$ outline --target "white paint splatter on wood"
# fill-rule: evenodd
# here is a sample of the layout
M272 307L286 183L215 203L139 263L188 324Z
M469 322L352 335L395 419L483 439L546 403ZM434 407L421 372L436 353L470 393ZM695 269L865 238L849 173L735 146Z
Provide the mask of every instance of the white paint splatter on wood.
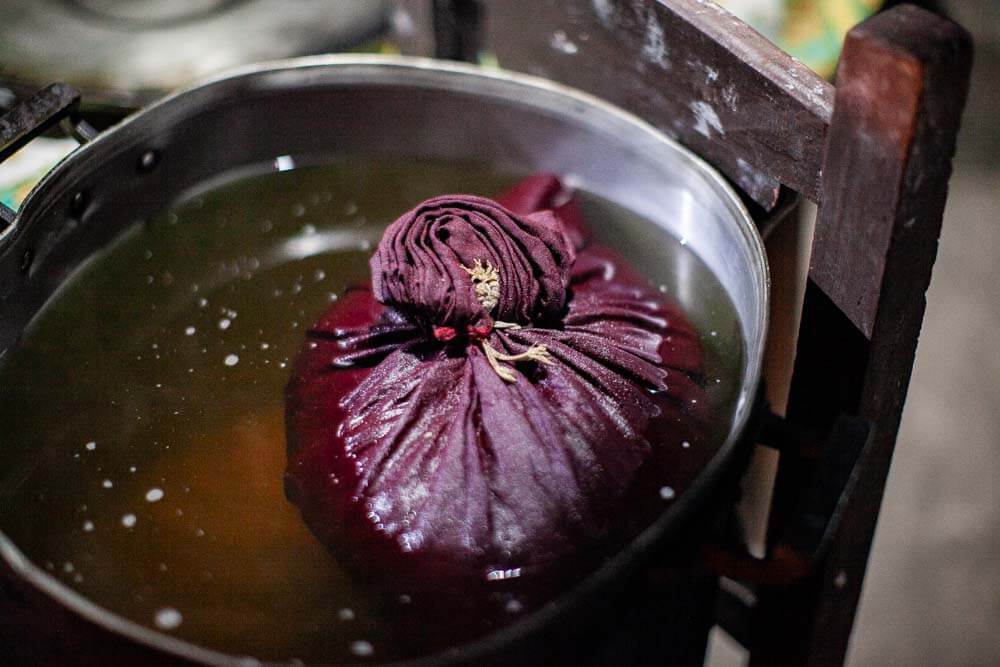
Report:
M579 51L577 45L569 39L567 33L562 30L557 30L552 35L549 41L550 47L565 54L570 55L576 54Z
M737 106L739 99L739 95L734 84L729 84L722 89L722 99L724 103L730 110L735 111L737 110Z
M711 138L713 130L720 135L724 135L725 132L721 122L716 112L712 106L706 102L702 101L695 101L690 103L689 107L694 115L695 119L694 130L701 134L707 138Z
M737 159L737 167L740 173L741 181L745 183L750 184L757 190L765 190L773 185L767 175L753 167L750 163L741 158Z
M594 10L600 20L606 24L611 20L613 12L613 8L611 0L593 0L593 4Z
M659 65L665 69L669 69L671 65L669 59L670 52L669 47L666 41L664 31L657 18L655 11L651 9L647 17L646 26L646 32L642 52L643 56L649 61Z

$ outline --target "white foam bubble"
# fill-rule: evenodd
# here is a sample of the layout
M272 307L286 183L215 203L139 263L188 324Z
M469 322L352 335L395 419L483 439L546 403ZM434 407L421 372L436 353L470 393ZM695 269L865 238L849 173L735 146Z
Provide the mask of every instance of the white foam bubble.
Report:
M154 616L154 622L157 627L164 630L173 630L180 626L183 620L182 614L176 609L169 607L158 609Z
M577 45L571 41L565 31L561 30L557 30L551 35L549 42L550 47L565 54L570 55L576 54L579 51Z
M371 657L374 653L374 647L369 641L360 640L352 642L350 649L355 656L362 657Z

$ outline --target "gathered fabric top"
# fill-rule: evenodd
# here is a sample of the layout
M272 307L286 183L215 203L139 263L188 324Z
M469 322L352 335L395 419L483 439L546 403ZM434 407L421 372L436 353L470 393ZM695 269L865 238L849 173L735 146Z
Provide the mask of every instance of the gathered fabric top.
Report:
M566 304L570 270L575 259L575 248L550 210L520 216L491 199L467 195L446 195L429 199L396 220L386 231L370 263L374 296L379 302L402 311L426 327L456 331L460 335L470 329L489 332L494 321L521 326L550 323L558 319Z

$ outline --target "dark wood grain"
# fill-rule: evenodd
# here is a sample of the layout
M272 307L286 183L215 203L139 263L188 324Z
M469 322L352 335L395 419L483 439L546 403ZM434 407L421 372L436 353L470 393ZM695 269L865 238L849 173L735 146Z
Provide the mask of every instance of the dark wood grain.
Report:
M767 210L777 202L779 184L784 184L815 201L819 198L819 171L833 100L833 87L743 23L713 3L696 0L549 0L529 4L495 0L485 3L487 42L504 67L543 76L586 90L631 111L687 145L729 177Z
M0 118L0 162L4 161L37 136L60 121L76 108L80 100L80 93L65 83L53 83L30 97L16 104Z
M967 91L971 61L971 42L966 32L952 22L905 4L879 15L851 31L839 67L837 94L824 166L821 204L788 417L802 424L823 428L840 412L860 415L872 425L872 441L824 563L812 578L794 587L761 591L752 664L840 664L845 656L908 386L940 231L957 131ZM793 509L809 464L794 457L782 457L775 497L776 524Z
M942 120L928 117L927 98L935 68L963 66L957 46L945 43L942 53L932 52L930 47L944 39L944 21L929 21L927 12L903 5L850 33L839 68L836 108L825 160L821 210L817 225L810 275L866 336L872 337L890 243L894 233L913 238L928 226L928 198L935 179L948 178L940 171L950 165L943 134L918 139L922 123ZM905 220L893 220L904 213Z

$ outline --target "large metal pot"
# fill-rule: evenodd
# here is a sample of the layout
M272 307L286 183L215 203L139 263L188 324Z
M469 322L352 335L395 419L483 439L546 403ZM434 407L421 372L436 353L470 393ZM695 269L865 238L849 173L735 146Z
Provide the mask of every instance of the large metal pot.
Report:
M573 174L581 187L635 211L685 241L716 275L735 305L744 344L738 404L725 443L691 486L653 525L577 588L507 629L434 659L484 660L528 645L604 595L651 558L655 547L676 540L712 503L723 481L737 469L748 444L743 435L757 394L767 322L769 281L764 250L755 224L729 185L701 160L639 119L593 97L540 79L427 60L352 56L298 59L237 70L168 97L84 144L44 177L0 236L0 360L15 345L28 323L72 271L128 225L153 214L222 173L270 162L279 154L319 163L332 154L357 153L420 158L481 160L501 168ZM113 658L229 664L237 660L139 626L89 602L26 559L15 544L0 533L0 556L4 582L3 625L37 647L27 652L42 659L71 655L101 663ZM82 637L101 637L80 650Z

